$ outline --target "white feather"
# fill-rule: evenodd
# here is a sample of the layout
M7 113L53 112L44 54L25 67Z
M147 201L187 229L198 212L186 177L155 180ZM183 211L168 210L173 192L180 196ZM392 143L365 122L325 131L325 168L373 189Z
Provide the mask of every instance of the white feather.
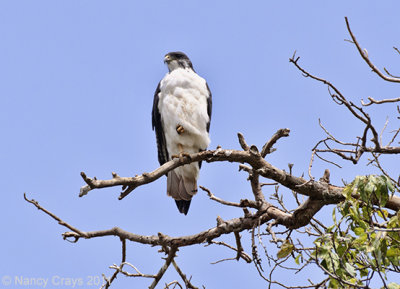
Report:
M209 117L207 111L207 100L209 94L205 80L197 74L191 69L178 68L173 70L164 77L160 84L160 90L158 107L166 141L167 149L170 159L172 155L178 155L183 152L188 153L196 153L207 148L210 142L209 136L206 128L209 121ZM179 168L175 170L177 174L183 177L197 180L199 172L199 168L197 163L193 163ZM176 128L180 124L185 131L181 134L177 133ZM183 151L179 150L183 147Z

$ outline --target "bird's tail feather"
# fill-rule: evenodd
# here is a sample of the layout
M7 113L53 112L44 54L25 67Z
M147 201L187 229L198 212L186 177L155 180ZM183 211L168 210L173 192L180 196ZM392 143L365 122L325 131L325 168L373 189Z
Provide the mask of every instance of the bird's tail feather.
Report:
M197 191L197 182L195 179L187 178L180 176L174 171L169 171L167 178L167 195L175 199L178 209L182 213L186 215L189 209L190 204L192 197Z
M189 200L190 201L180 200L175 200L177 207L180 213L187 215L190 205L191 201Z

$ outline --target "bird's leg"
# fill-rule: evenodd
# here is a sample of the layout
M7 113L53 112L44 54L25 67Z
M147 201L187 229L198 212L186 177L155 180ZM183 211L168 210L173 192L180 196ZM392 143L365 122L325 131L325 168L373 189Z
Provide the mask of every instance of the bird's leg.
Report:
M176 130L179 135L181 135L185 131L182 125L178 124L176 127Z
M183 157L190 157L190 154L185 152L184 151L183 146L180 144L178 144L178 147L180 152L180 156Z
M183 157L189 157L190 159L190 154L185 152L184 151L182 144L178 144L179 154L180 155L171 155L172 159L177 158L178 158L182 161L183 161Z

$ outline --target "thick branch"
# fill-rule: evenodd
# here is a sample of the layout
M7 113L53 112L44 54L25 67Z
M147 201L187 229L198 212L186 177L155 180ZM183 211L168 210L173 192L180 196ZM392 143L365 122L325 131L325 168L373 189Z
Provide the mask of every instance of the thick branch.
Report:
M67 232L63 234L63 238L75 238L75 241L82 237L87 239L108 236L118 236L119 238L128 240L139 243L153 245L166 246L175 248L208 242L222 235L254 228L274 219L276 224L280 224L290 228L298 228L305 225L311 218L322 206L328 202L320 200L310 199L302 205L292 214L286 213L272 206L268 207L264 211L259 211L255 214L249 213L244 217L228 220L217 226L193 235L177 237L171 237L160 233L156 236L148 236L140 235L129 232L117 227L105 230L88 232L84 232L76 229L53 214L39 205L36 201L25 198L28 202L33 204L40 210L45 212L62 225L70 229L74 228L75 230L71 232ZM400 198L392 198L389 207L394 206L400 207Z
M116 227L110 229L90 232L84 232L77 229L73 231L64 233L63 238L75 238L75 241L82 237L87 239L108 236L117 236L123 240L128 240L139 243L153 245L158 245L164 247L170 247L175 248L208 242L224 234L228 234L234 232L239 232L253 228L274 219L276 224L280 224L288 227L295 228L299 227L298 218L295 214L288 214L272 206L253 214L250 213L246 216L225 221L217 226L193 235L177 237L171 237L160 233L156 236L147 236L135 234ZM74 228L70 225L39 205L36 201L30 200L25 197L28 202L34 204L39 210L43 211L59 222L60 224L69 229Z
M185 164L198 161L217 162L227 161L241 163L248 163L258 175L271 179L292 190L300 194L311 197L316 200L323 200L331 204L340 202L344 199L342 192L343 188L317 181L309 182L302 178L294 176L280 169L273 166L269 163L259 154L252 153L251 150L244 151L217 149L218 150L205 151L193 154L172 160L166 163L152 172L134 177L123 177L106 180L84 179L94 188L110 187L122 185L135 187L135 188L148 183L154 181L164 175L169 171ZM389 200L385 207L398 211L400 208L400 198L396 196L392 196ZM384 147L378 152L383 152L390 149ZM393 148L394 152L398 148ZM120 199L125 196L121 195Z
M298 227L302 227L307 225L316 213L326 204L324 201L312 199L313 198L308 198L305 202L298 207L293 213L293 217L296 221Z

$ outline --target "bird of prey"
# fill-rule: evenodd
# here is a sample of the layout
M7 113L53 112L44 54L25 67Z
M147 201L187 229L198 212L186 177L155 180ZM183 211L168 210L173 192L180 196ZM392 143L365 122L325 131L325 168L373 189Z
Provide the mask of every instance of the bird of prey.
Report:
M212 96L206 81L195 72L191 62L187 55L181 52L171 52L165 55L164 60L168 67L169 71L159 83L155 92L152 113L152 126L155 131L157 141L158 155L158 160L161 165L172 159L173 156L181 156L185 154L197 153L206 149L210 143L209 132L211 116L212 100ZM187 214L189 209L190 203L193 196L197 191L197 183L201 162L195 162L177 168L167 173L167 195L175 199L176 204L180 213Z

